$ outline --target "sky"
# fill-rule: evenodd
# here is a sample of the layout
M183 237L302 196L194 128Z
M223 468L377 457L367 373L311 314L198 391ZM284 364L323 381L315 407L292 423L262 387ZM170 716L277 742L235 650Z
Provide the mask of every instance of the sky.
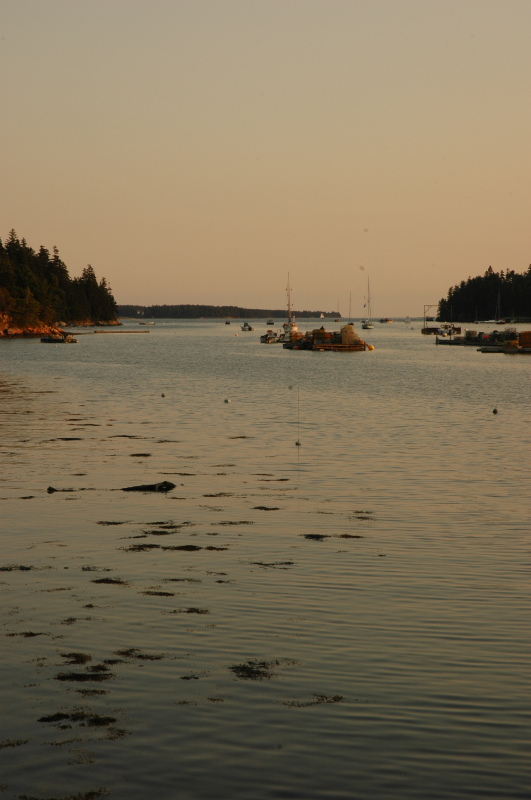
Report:
M289 271L294 308L347 311L351 292L353 316L361 316L370 276L373 316L422 316L424 304L439 302L451 286L488 269L525 271L531 261L531 47L531 2L523 0L0 0L1 139L0 238L12 228L34 248L57 246L73 277L88 264L109 281L118 304L192 303L282 308Z

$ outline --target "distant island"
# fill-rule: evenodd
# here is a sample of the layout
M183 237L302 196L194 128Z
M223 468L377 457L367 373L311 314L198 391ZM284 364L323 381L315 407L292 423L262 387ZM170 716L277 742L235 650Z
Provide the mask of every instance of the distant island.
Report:
M287 317L287 309L256 309L233 306L191 305L154 305L150 306L132 305L120 305L116 306L118 317L187 319L208 318L250 319L269 317L282 319ZM341 315L337 312L318 311L294 311L294 316L302 318L319 318L322 312L325 318L339 319Z
M12 229L4 245L0 239L0 337L36 335L59 332L59 328L67 325L119 324L116 313L117 305L105 277L98 281L91 265L87 265L79 278L70 278L67 267L60 258L58 249L54 246L52 255L42 245L38 252L29 247L24 238L20 240Z
M447 297L440 300L438 306L438 319L442 321L454 321L464 322L476 320L507 319L524 322L531 320L531 264L525 273L517 273L511 270L495 272L490 265L484 275L471 278L449 289Z

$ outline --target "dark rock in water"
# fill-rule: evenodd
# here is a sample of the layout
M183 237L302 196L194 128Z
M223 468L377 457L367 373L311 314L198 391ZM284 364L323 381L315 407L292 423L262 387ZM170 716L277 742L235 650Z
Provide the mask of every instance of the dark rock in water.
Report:
M174 483L167 481L163 481L159 483L153 484L140 485L131 487L126 487L122 488L122 491L155 492L167 492L177 487Z

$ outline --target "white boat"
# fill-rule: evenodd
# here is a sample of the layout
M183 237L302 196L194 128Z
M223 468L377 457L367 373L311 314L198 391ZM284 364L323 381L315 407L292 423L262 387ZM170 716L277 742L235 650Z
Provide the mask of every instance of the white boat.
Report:
M409 316L406 316L405 320L404 318L404 322L406 325L410 325L411 324L411 320Z
M155 325L155 322L150 321L148 322L139 322L139 325Z
M241 326L241 330L245 332L250 332L254 331L254 327L251 327L248 322L246 322Z
M274 325L274 320L271 318L269 318L266 322L267 325Z
M371 306L370 289L369 276L368 278L368 292L366 305L367 309L367 318L364 320L362 320L362 328L366 330L375 328L371 320Z
M320 319L324 319L325 318L323 313L320 314Z

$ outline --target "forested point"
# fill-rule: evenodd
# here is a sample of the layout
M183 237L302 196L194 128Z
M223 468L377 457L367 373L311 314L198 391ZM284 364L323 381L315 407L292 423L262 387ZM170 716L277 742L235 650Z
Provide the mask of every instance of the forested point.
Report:
M440 300L438 306L438 318L442 321L456 321L465 322L474 320L503 319L526 321L531 320L531 264L525 273L517 273L511 270L495 272L490 265L484 275L471 278L449 289L447 297Z
M256 319L266 317L283 318L287 317L287 309L255 309L232 306L190 305L154 305L150 306L132 305L120 305L117 306L117 316L124 317L185 319L208 318ZM319 317L322 312L326 318L338 318L342 316L337 312L323 312L319 311L294 311L295 317L308 318Z
M0 239L0 315L7 317L14 327L29 328L40 324L51 325L57 321L75 322L88 321L109 322L116 319L116 303L105 277L98 282L92 266L88 265L79 278L70 278L67 267L60 258L58 249L54 246L52 256L43 245L37 252L28 246L24 238L20 240L12 229L4 245Z

